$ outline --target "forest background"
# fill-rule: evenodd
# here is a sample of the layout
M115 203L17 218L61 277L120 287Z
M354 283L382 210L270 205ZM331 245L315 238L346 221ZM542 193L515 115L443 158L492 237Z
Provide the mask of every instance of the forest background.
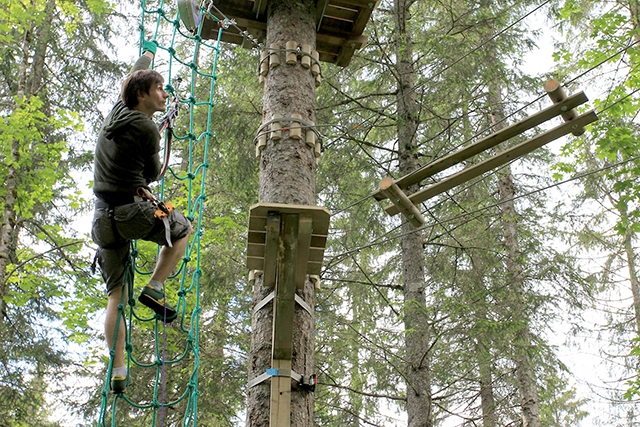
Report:
M422 370L428 372L426 414L419 425L638 426L638 334L640 330L640 289L637 275L639 182L638 69L640 6L637 1L453 1L381 1L366 29L369 41L345 69L323 64L323 82L317 93L317 126L324 136L317 181L318 203L333 213L320 290L316 294L316 424L324 426L402 426L412 423L407 387L419 373L412 361L417 349ZM0 1L0 148L0 215L0 427L88 425L94 420L107 359L100 326L106 301L100 276L90 271L94 248L86 227L75 220L91 216L92 202L87 184L97 131L130 64L123 62L114 40L139 40L137 2L40 0ZM200 424L213 427L243 425L251 319L251 291L244 263L249 206L257 202L258 166L252 141L262 120L262 96L256 73L260 51L227 45L220 54L202 253ZM428 224L417 232L391 217L369 195L383 176L399 177L404 154L422 166L550 104L541 86L550 76L565 84L569 93L585 90L600 118L583 136L566 138L422 205ZM424 282L417 294L404 281L402 241L408 233L419 240L418 258ZM524 59L552 29L554 62L543 75L524 67ZM402 145L400 104L411 97L417 108L407 116L416 126L411 145ZM407 95L397 96L407 62L414 78ZM595 363L589 376L576 376L575 354L588 355L577 363ZM141 416L126 425L149 425ZM543 130L538 129L520 137L519 142Z

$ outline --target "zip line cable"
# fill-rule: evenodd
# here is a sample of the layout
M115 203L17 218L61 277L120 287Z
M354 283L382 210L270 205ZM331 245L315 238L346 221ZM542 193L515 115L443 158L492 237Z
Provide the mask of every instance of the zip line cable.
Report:
M164 129L165 155L168 156L168 131L182 145L179 155L184 171L169 168L160 183L161 200L171 195L192 225L194 229L177 272L169 278L172 290L166 293L170 297L176 294L173 289L178 282L176 309L179 315L170 328L155 316L149 316L146 308L141 308L134 299L134 272L146 277L152 273L143 269L149 244L134 241L125 281L128 292L123 292L115 334L117 337L120 320L124 321L126 337L125 344L129 383L125 394L109 394L109 384L113 366L111 356L101 394L101 404L96 425L100 427L115 426L132 417L139 417L149 421L150 426L164 426L168 416L170 425L197 426L199 350L200 280L202 273L200 262L203 214L208 155L213 134L211 129L217 66L223 24L211 15L220 25L215 43L207 43L200 35L202 24L191 34L182 28L179 13L175 7L166 7L165 0L160 0L153 8L149 7L150 1L141 2L140 47L144 40L151 39L159 43L155 62L166 53L169 59L162 62L162 74L167 76L166 89L188 114L188 120L178 120L174 129ZM184 78L189 81L189 97L178 96L177 89L172 83ZM201 85L208 83L208 97L198 100L196 92L196 79L202 77ZM208 71L203 71L198 63L198 56L204 48L209 54ZM150 38L145 31L145 27L153 27ZM149 338L153 338L153 346L148 346ZM115 339L109 354L113 356ZM124 294L128 294L128 300L124 301ZM186 379L184 372L190 372ZM171 414L165 411L171 407Z

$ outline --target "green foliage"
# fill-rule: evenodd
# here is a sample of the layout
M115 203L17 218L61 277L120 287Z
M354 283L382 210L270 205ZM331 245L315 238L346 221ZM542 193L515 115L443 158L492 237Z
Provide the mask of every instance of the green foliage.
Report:
M540 413L541 426L548 427L561 427L580 426L582 421L588 416L588 412L583 408L589 403L589 399L584 398L580 399L576 399L576 393L575 389L569 387L567 379L557 373L545 376L544 381L544 385L541 389L541 400L546 403L541 406Z

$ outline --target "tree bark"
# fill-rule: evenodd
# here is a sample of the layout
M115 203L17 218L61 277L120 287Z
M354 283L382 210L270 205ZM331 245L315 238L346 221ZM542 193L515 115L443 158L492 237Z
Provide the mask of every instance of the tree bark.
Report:
M634 250L633 241L635 234L633 231L628 228L623 237L623 247L626 258L630 284L633 300L634 317L636 332L640 336L640 282L638 278L638 274L637 257ZM619 208L618 207L621 218L627 222L628 212Z
M6 314L6 294L8 290L6 280L7 268L15 256L16 247L19 233L16 205L20 171L20 147L23 142L16 139L12 141L10 151L11 160L8 164L5 185L6 192L3 203L4 208L0 228L0 326L5 320ZM45 16L42 23L37 27L33 26L25 31L21 47L22 55L16 95L20 98L27 99L36 93L42 84L45 72L45 61L50 31L55 11L55 0L48 0L45 10Z
M259 198L260 202L309 205L315 205L315 182L316 166L314 152L303 140L291 139L288 131L282 131L282 139L277 141L269 140L261 155ZM315 80L309 69L303 68L299 61L294 65L286 64L284 52L279 52L281 65L271 69L265 77L263 100L263 122L267 122L278 114L285 118L297 113L307 122L315 122ZM266 46L278 45L283 50L287 41L295 41L298 45L309 44L315 48L316 37L315 26L315 2L311 0L270 0L268 6ZM253 315L249 373L249 378L255 378L271 367L271 349L273 309L270 303ZM314 372L314 319L296 303L293 338L292 369L303 376ZM270 385L267 381L247 390L247 427L269 426ZM313 426L314 416L314 394L293 386L291 392L291 426ZM295 291L310 307L314 308L314 285L307 279L304 289ZM264 286L260 276L255 283L253 302L254 306L268 295L273 289Z
M515 334L513 345L513 361L516 367L516 377L519 390L523 427L540 427L539 401L534 368L531 353L532 347L528 313L523 300L526 291L523 280L523 267L521 263L518 239L517 211L515 205L515 190L511 168L507 165L498 172L498 188L501 214L500 221L502 227L505 261L505 282L509 297L504 303L509 317L517 319L520 325ZM489 103L492 109L492 120L496 130L504 127L503 120L505 116L502 106L503 102L501 91L496 85L490 85L489 94Z
M431 375L430 368L430 360L428 352L430 335L426 309L426 303L422 233L415 230L414 226L407 222L402 225L403 236L401 241L403 280L406 365L407 409L409 427L432 427ZM419 165L417 154L418 105L415 99L415 72L413 66L413 53L410 33L408 28L411 0L395 0L394 5L396 30L395 35L395 51L397 60L395 67L397 82L397 105L398 111L397 124L399 171L402 176L417 169ZM419 186L415 185L406 189L408 194L417 190Z

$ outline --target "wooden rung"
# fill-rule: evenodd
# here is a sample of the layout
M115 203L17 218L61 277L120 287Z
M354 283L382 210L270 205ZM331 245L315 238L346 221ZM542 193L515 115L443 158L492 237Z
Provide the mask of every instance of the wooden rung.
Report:
M409 199L406 195L393 181L392 177L386 177L381 180L379 187L383 194L390 199L399 212L402 212L406 219L412 224L417 227L423 225L426 221L418 209Z
M584 92L579 92L562 101L486 137L464 148L435 161L395 181L395 183L400 189L404 189L467 159L499 144L536 126L559 115L565 110L571 109L588 101ZM371 195L377 200L384 200L386 197L379 189Z
M434 185L425 188L409 196L408 197L412 204L416 204L421 203L433 197L468 181L482 174L518 158L546 144L567 134L580 127L583 127L597 120L598 118L595 112L592 110L569 122L567 122L485 160L475 165L450 176ZM401 212L396 205L390 205L384 208L389 215L395 215Z
M567 96L563 88L558 81L554 79L551 79L544 83L544 89L551 100L556 104L566 99ZM561 116L565 122L575 120L578 116L577 112L572 107L571 109L567 109L562 112ZM580 128L572 130L571 132L574 136L578 136L582 135L586 131L584 127L580 127Z

